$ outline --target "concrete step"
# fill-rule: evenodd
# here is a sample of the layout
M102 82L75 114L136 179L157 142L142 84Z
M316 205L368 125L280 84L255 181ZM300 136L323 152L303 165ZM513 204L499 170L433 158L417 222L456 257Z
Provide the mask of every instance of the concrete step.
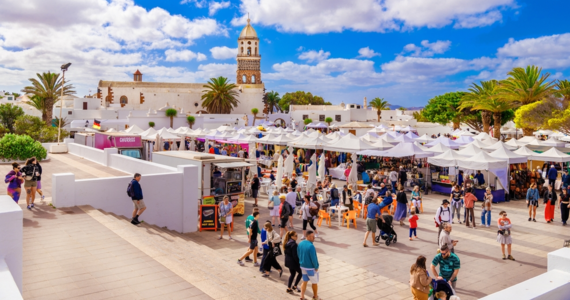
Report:
M197 243L184 235L167 229L143 223L138 226L133 226L128 219L94 209L90 206L81 206L80 208L95 219L148 255L214 299L291 299L295 297L285 293L286 287L280 282L262 278L256 268L250 267L241 267L237 264L235 255L223 255L222 251L218 251Z

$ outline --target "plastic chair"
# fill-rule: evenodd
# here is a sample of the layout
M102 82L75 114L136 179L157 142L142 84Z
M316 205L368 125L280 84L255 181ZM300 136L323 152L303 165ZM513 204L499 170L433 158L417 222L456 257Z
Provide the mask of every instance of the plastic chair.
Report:
M319 210L319 218L317 222L317 226L321 226L323 220L324 218L326 225L327 223L330 228L331 226L331 222L330 215L324 210Z
M343 224L346 219L347 225L347 230L349 227L349 223L351 219L353 222L354 227L357 228L357 224L356 221L357 215L356 211L352 210L354 211L347 211L347 212L343 214Z
M380 214L388 213L388 214L392 215L390 211L390 206L385 206L387 207L383 207L380 212Z
M394 215L395 213L395 212L397 204L397 200L395 199L394 198L391 206L391 213L389 214Z
M358 217L359 216L360 216L361 211L362 213L362 208L360 203L356 201L353 201L354 211L356 211Z
M369 205L364 205L363 203L363 219L366 219L367 217L367 206Z

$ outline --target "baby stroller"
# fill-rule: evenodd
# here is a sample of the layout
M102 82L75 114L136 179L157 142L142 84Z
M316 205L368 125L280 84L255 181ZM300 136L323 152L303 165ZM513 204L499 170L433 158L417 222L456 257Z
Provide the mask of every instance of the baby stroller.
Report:
M460 300L460 299L456 294L451 284L450 284L445 280L438 280L432 279L432 283L431 285L432 287L430 291L429 300L436 300L440 299L453 300ZM436 295L441 293L444 293L445 297L441 298L437 298Z
M397 241L397 234L394 230L392 223L394 218L390 215L382 215L377 221L377 225L380 229L380 235L376 237L376 243L379 243L380 239L380 238L385 241L386 246L388 246L392 243L396 243Z

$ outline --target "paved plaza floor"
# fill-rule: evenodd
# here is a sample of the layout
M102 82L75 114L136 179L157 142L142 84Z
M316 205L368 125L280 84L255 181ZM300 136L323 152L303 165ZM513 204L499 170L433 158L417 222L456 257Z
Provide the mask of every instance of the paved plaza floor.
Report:
M285 293L288 271L280 278L274 271L269 278L262 278L250 262L241 267L235 263L247 246L244 224L245 216L235 218L234 240L217 240L218 232L200 232L181 234L146 224L135 227L123 218L95 210L89 207L55 209L48 206L52 173L74 172L77 178L107 177L125 174L70 155L52 155L51 161L42 164L44 171L43 180L47 201L32 211L25 210L25 198L19 202L24 211L24 299L147 299L295 299ZM357 228L338 227L335 219L331 227L324 225L318 228L320 235L315 242L321 266L319 295L324 299L412 299L409 284L409 269L419 254L426 256L429 263L435 255L437 230L433 221L434 214L445 195L431 194L424 197L424 213L419 215L418 230L419 240L408 241L408 226L395 225L399 242L388 247L383 244L366 248L362 246L365 224L363 219L358 219ZM462 299L477 299L533 277L546 271L546 254L562 247L569 229L561 225L558 210L553 225L544 222L541 204L536 223L527 221L527 209L523 200L493 205L491 229L480 227L480 205L476 205L477 229L467 228L463 225L454 224L451 238L459 240L455 251L461 261L461 269L458 276L457 291ZM506 210L513 224L513 255L517 261L503 261L499 245L496 241L496 221L499 210ZM267 195L262 195L259 201L262 222L270 219L267 207ZM246 213L252 212L252 199L246 199ZM295 230L301 234L301 220L295 217ZM9 165L0 165L0 171L7 172ZM160 201L160 199L145 199L145 201ZM278 260L283 265L282 255Z

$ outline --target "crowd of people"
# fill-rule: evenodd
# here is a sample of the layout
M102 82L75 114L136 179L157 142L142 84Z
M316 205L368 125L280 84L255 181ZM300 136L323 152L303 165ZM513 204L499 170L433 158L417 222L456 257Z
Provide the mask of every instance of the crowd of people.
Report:
M21 188L23 183L26 194L26 206L30 211L35 205L36 192L40 195L42 202L45 198L42 191L41 178L43 171L41 166L36 158L33 157L26 160L22 168L17 162L12 162L12 170L8 172L5 177L5 182L7 185L7 193L17 204L21 196Z

